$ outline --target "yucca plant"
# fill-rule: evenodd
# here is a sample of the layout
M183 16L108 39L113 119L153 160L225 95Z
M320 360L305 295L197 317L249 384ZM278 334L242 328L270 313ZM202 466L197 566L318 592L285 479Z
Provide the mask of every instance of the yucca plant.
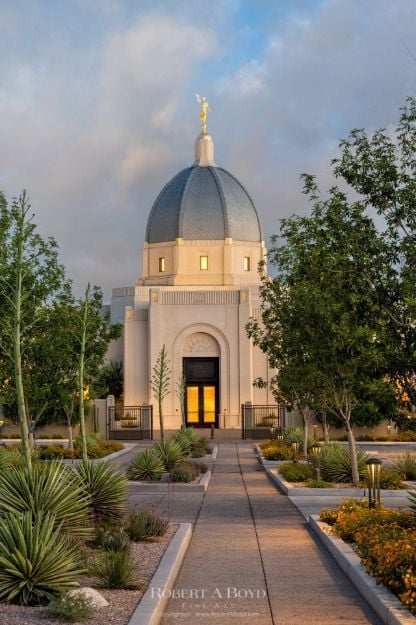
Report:
M331 443L322 447L320 455L320 465L322 478L326 481L340 483L348 483L352 482L352 469L349 448L335 443ZM366 462L367 454L361 450L356 450L359 476L361 480L365 480L367 475Z
M168 526L168 522L164 519L158 516L149 510L141 510L130 514L127 524L125 529L131 540L136 541L142 541L151 540L166 533Z
M76 472L85 490L88 494L90 499L90 505L95 522L97 523L118 521L123 517L126 511L127 503L127 481L124 475L120 475L116 470L105 462L95 463L89 461L78 464L76 468Z
M74 546L70 546L68 541L61 531L62 524L58 524L55 515L41 512L35 515L31 512L26 512L21 515L7 514L2 517L0 525L0 601L28 605L38 604L55 595L77 587L79 578L84 572L77 555L78 549Z
M126 473L129 480L150 481L159 481L164 471L164 465L159 455L154 448L148 448L139 453L134 457L130 466Z
M0 472L7 470L15 465L18 461L20 454L14 450L8 450L4 447L0 447Z
M46 512L54 514L56 525L61 527L62 531L76 537L90 538L92 534L90 511L90 497L71 468L67 467L58 461L53 461L46 463L34 464L31 469L24 467L14 467L5 472L0 473L0 518L7 513L18 514L31 511L35 517Z
M416 455L411 453L407 451L407 452L396 458L393 464L394 469L400 473L405 480L416 480Z
M102 542L102 547L104 551L120 552L125 551L130 551L131 545L128 535L126 534L124 530L120 530L108 535Z
M185 429L182 429L176 432L174 436L171 440L175 441L180 447L184 455L186 456L190 454L193 448L192 444L189 437L186 433Z
M182 450L178 443L171 439L172 440L166 441L162 441L156 444L154 448L156 452L159 456L163 464L166 471L171 471L175 465L181 463L184 459L184 455Z

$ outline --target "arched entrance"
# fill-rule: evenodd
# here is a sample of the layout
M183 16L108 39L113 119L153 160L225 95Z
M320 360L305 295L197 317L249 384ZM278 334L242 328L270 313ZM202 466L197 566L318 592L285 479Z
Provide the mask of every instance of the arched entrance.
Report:
M211 335L201 332L196 332L187 337L182 348L183 358L183 368L186 384L186 393L185 404L187 425L195 427L218 427L219 398L220 390L220 349L218 343Z

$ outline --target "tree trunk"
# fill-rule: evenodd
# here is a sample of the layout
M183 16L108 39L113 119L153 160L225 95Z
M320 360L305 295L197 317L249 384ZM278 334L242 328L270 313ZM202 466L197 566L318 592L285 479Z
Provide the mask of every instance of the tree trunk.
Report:
M359 487L359 475L357 457L356 450L356 446L354 434L350 424L349 417L348 419L344 419L344 421L348 437L348 441L349 449L352 471L352 480L355 487Z
M17 253L17 259L16 284L14 302L15 307L14 320L14 354L15 376L18 416L20 424L22 452L26 466L31 470L31 451L28 438L28 427L24 391L22 371L21 352L21 333L22 279L23 248L24 246L23 234L24 222L24 215L22 214L20 226L20 230L19 243Z
M322 429L323 427L324 440L326 444L329 443L329 429L330 427L327 421L326 414L326 412L325 411L322 415Z
M82 323L82 332L80 349L79 370L79 411L80 429L82 452L82 458L83 462L88 462L88 456L85 425L84 400L84 362L85 356L86 334L88 308L90 289L90 285L88 284L85 294L84 309Z
M71 451L73 451L73 434L72 421L70 417L68 415L67 417L67 421L68 441L68 449Z
M159 400L159 414L160 432L160 436L162 443L164 440L164 429L163 410L162 402L163 401Z
M308 455L308 434L309 416L307 419L304 415L304 435L303 450L305 458L306 459Z

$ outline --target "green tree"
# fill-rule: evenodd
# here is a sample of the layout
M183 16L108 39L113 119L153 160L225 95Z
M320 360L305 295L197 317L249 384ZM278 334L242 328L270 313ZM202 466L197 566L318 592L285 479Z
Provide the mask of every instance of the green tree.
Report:
M27 196L25 192L9 206L2 194L0 201L0 234L2 246L0 257L0 347L1 359L10 366L17 407L17 413L21 431L23 452L27 465L31 467L31 456L29 440L29 431L30 415L28 409L28 398L25 392L25 363L29 366L29 354L32 349L45 317L45 309L53 304L66 288L63 268L58 262L58 250L56 242L50 238L45 240L37 233Z
M163 345L160 351L156 362L153 368L151 386L154 398L157 400L158 404L159 414L160 432L161 440L164 441L164 428L163 401L169 393L170 383L170 362L167 357L166 345Z
M330 412L341 421L347 432L355 485L359 482L352 425L352 416L362 387L383 375L384 353L380 338L383 327L382 318L374 290L369 287L368 278L383 267L385 244L379 236L372 219L365 215L363 204L358 201L349 203L345 194L335 187L331 189L327 198L321 199L314 177L304 175L304 191L312 202L311 215L302 217L295 216L281 221L281 243L275 236L269 258L277 270L277 278L264 278L261 292L263 303L262 325L251 322L248 329L254 340L268 355L272 366L281 367L276 379L286 380L292 389L305 389L305 373L310 380L311 398L306 401L311 408L325 401ZM315 389L324 388L326 393L320 398Z
M384 342L389 351L389 374L408 399L408 409L416 405L416 385L414 372L416 368L416 155L416 100L408 97L406 106L402 108L399 122L393 131L382 129L370 133L362 129L354 129L347 139L341 142L341 156L333 161L335 175L341 178L359 195L361 203L368 211L377 212L381 219L378 227L383 230L387 246L386 250L388 271L377 272L367 276L368 285L377 295L380 306L386 315Z
M122 363L117 361L111 361L106 363L99 369L95 378L92 383L91 392L97 398L105 397L110 394L114 396L116 401L120 400L123 393L123 370Z

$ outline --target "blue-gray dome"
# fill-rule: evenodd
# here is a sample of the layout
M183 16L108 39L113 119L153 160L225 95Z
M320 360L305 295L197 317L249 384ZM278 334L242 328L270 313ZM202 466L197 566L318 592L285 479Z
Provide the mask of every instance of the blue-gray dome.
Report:
M146 242L153 243L172 241L178 238L193 240L223 240L227 238L244 241L257 242L262 240L261 226L254 204L244 187L235 177L221 167L213 166L201 166L196 164L181 171L166 184L155 201L148 220L146 235Z

